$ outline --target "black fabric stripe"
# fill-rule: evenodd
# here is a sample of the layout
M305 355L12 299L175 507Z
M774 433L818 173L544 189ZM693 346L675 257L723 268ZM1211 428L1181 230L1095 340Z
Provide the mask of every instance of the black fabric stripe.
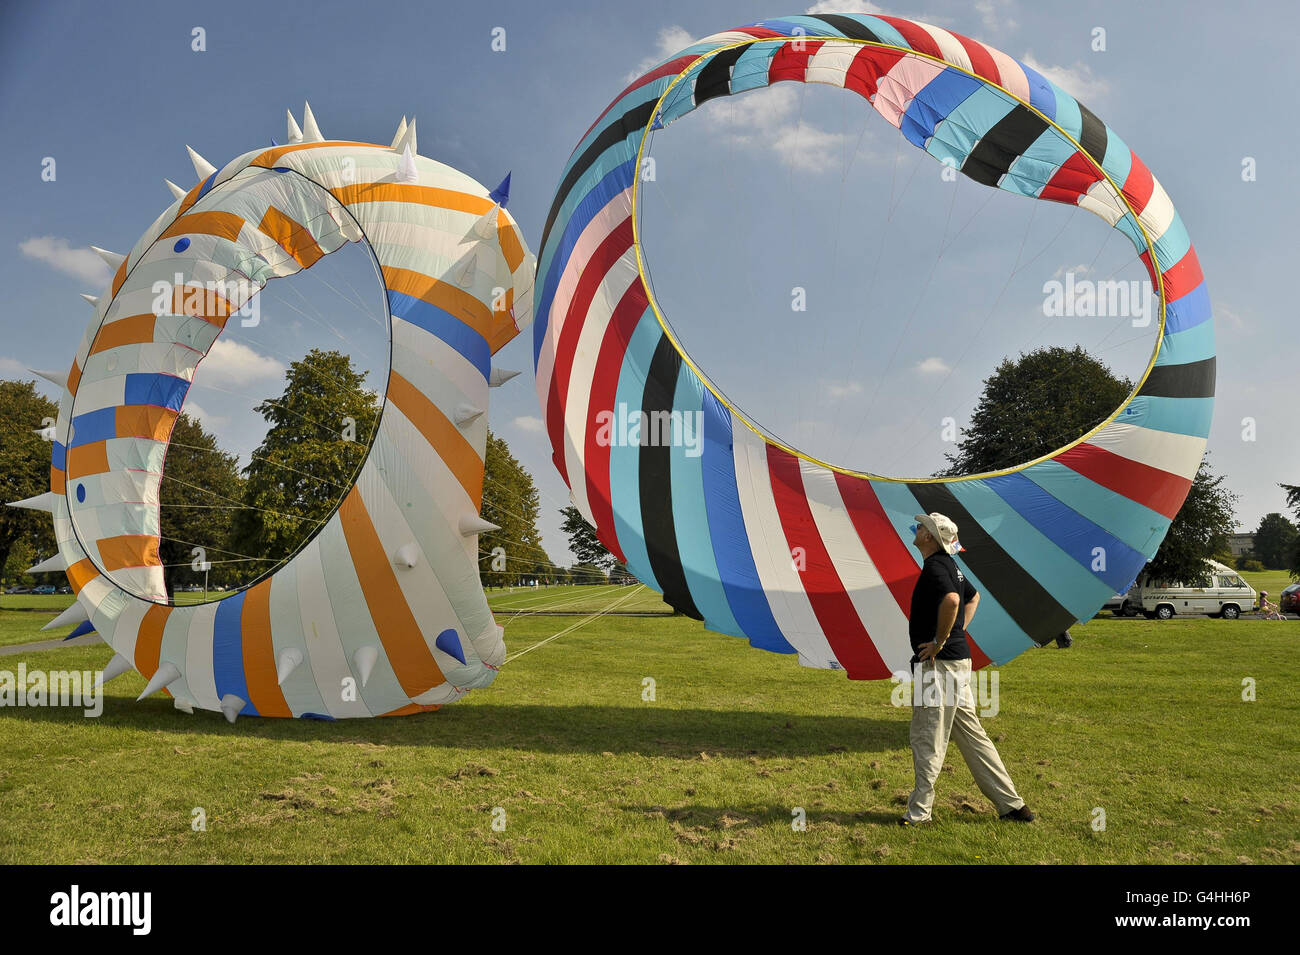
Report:
M699 620L704 619L692 600L681 563L673 515L671 483L671 442L657 440L661 435L649 428L654 412L671 412L682 358L667 337L662 333L650 366L644 391L639 462L639 481L642 527L652 571L661 588L665 602L680 612Z
M696 106L714 98L731 94L731 69L741 55L749 49L749 45L744 45L722 51L709 60L702 69L696 83L694 96Z
M1018 104L1014 109L992 127L971 152L961 169L964 174L982 184L995 186L1017 158L1048 128L1048 123L1023 104Z
M602 153L619 141L626 138L633 131L643 129L650 121L658 100L651 100L624 113L622 119L607 126L588 147L569 170L557 191L546 222L541 243L538 248L539 252L545 250L549 235L565 199L581 177L595 162Z
M845 37L864 40L879 43L880 39L869 29L863 24L849 16L834 14L824 14L811 17L826 23Z
M1108 136L1105 124L1083 104L1078 103L1082 119L1082 130L1080 138L1080 144L1084 150L1099 166L1103 163L1108 143Z
M1216 358L1212 357L1204 360L1183 364L1154 366L1138 393L1143 396L1175 398L1202 398L1215 396Z
M1033 641L1041 644L1053 639L1076 622L1072 613L1063 607L1035 580L1030 571L1020 565L1005 552L943 484L908 484L924 513L940 512L957 523L959 537L965 550L960 556L990 594Z

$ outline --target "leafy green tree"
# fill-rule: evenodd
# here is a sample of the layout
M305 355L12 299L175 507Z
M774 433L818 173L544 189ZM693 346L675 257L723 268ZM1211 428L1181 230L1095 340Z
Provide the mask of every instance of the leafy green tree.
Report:
M354 483L355 475L367 455L381 407L375 395L365 385L366 373L354 369L350 357L337 351L312 349L304 358L289 365L283 395L266 399L254 408L268 421L269 429L245 470L244 509L236 512L229 550L269 560L260 563L263 573L289 557L331 516Z
M1082 436L1112 415L1132 390L1132 383L1116 376L1100 361L1078 346L1071 349L1060 347L1041 348L1020 356L1017 360L1006 359L984 383L983 394L954 453L946 455L950 465L940 476L957 476L994 471L1024 463L1051 452Z
M1300 521L1300 485L1279 484L1279 485L1287 494L1288 506L1292 508L1296 515L1298 521ZM1292 578L1300 581L1300 536L1293 545L1291 557L1287 565Z
M598 565L588 562L581 562L569 568L569 574L574 584L591 585L606 584L608 580L603 570Z
M486 445L483 501L480 513L485 520L498 525L500 530L479 534L480 577L485 586L508 586L525 579L537 579L548 582L552 579L554 568L542 545L540 533L536 526L540 508L538 491L531 476L510 452L506 441L489 430Z
M599 571L604 583L604 575L615 567L617 559L600 541L593 527L585 519L575 506L569 505L560 510L563 520L561 528L569 537L569 549L580 563L573 570L584 567L594 568Z
M1155 557L1145 568L1153 579L1167 581L1190 581L1202 577L1206 571L1205 558L1216 558L1227 561L1230 553L1229 540L1236 527L1235 510L1237 496L1223 486L1224 476L1213 476L1207 455L1202 461L1183 505L1173 522Z
M38 433L57 417L57 405L37 392L34 381L0 381L0 571L17 575L32 563L15 569L9 567L11 553L25 562L52 556L56 548L50 516L44 512L6 507L2 504L31 497L49 491L52 445Z
M1251 557L1259 561L1266 569L1289 569L1295 553L1298 534L1296 526L1280 513L1273 512L1264 516L1255 532Z
M236 514L241 506L244 482L239 473L237 457L221 449L215 437L187 414L181 414L176 422L168 448L161 490L161 538L159 550L169 595L179 586L204 583L204 573L192 569L192 564L201 558L212 563L207 582L212 586L240 586L256 578L266 566L261 562L240 560L238 548L231 548L231 534ZM193 553L195 547L203 547L204 553L196 557Z

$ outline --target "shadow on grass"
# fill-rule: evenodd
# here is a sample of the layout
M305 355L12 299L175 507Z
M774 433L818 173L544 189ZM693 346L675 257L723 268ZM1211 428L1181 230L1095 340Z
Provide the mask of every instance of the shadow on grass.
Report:
M691 833L714 836L732 831L764 828L773 825L789 828L793 818L791 805L761 806L713 806L697 804L674 805L620 805L622 811L654 819L663 819L676 829ZM833 825L848 827L869 824L899 829L898 822L906 807L901 805L894 809L873 808L850 812L822 810L810 807L805 811L808 826ZM994 813L990 810L970 812L941 812L930 825L912 828L913 832L929 831L929 826L939 827L944 824L987 825L998 822ZM690 843L696 841L688 837L682 841Z
M175 710L170 700L161 697L137 704L122 697L108 697L94 729L289 741L435 747L459 750L518 750L550 753L629 754L700 759L703 752L709 758L780 757L892 751L907 747L907 720L736 710L642 708L589 705L455 705L436 712L400 718L330 722L242 717L232 726L219 714L197 710L190 716ZM72 707L0 708L0 737L21 723L87 725L81 709Z

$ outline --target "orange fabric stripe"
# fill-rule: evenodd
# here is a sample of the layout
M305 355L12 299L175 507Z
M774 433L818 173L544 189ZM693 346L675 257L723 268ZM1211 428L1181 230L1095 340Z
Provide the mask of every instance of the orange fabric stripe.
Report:
M481 216L494 207L492 200L462 192L437 187L391 182L353 184L328 190L341 202L347 205L365 202L403 202L428 205Z
M248 164L251 166L274 167L282 157L291 153L302 150L320 147L341 146L354 146L374 148L388 148L376 144L348 141L326 141L319 142L291 144L275 147L260 154Z
M56 493L66 495L66 481L65 472L51 466L50 473L51 490Z
M72 479L110 471L105 440L68 448L66 460L67 470L66 477Z
M232 241L236 240L245 222L243 218L235 214L219 210L211 210L179 216L160 236L159 239L190 234L210 234Z
M304 268L310 268L325 254L308 229L304 226L274 207L269 207L258 227L260 231L268 235Z
M111 288L111 295L115 297L127 277L128 271L128 258L123 259L114 276Z
M68 388L71 394L75 395L78 388L82 372L74 358L67 380Z
M484 465L475 449L454 424L441 410L413 385L395 370L390 370L387 396L421 433L448 467L474 503L476 511L481 507Z
M389 717L411 715L424 712L438 711L441 707L439 704L421 704L411 703L388 712L380 714L381 717Z
M498 210L498 239L509 269L513 273L524 259L524 251L514 226L510 222L504 210Z
M148 405L122 405L115 408L116 431L117 437L138 437L147 438L157 441L166 441L170 436L179 413L169 409Z
M467 291L452 283L444 282L420 272L396 267L384 267L383 272L386 288L423 300L439 308L462 321L490 343L497 324L489 308Z
M92 346L90 354L94 354L123 345L148 343L153 342L156 317L150 313L126 317L101 326Z
M241 633L245 680L250 697L249 701L261 716L274 717L291 717L292 715L278 684L270 617L270 602L271 580L268 578L245 592L241 616Z
M66 572L69 583L74 593L79 593L84 586L99 575L99 571L88 557L72 565Z
M111 572L122 569L155 566L161 566L158 550L160 541L157 536L143 535L124 535L115 537L100 539L96 542L105 571Z
M161 644L166 623L173 608L168 605L154 604L148 608L141 622L136 638L134 649L134 660L136 668L147 680L152 678L159 666Z
M342 502L339 513L349 552L373 622L394 672L406 695L414 697L446 681L424 638L399 586L392 563L374 527L358 489L355 485Z
M233 305L217 291L203 288L197 285L173 286L171 313L177 315L187 315L200 318L223 329L230 314L235 310Z

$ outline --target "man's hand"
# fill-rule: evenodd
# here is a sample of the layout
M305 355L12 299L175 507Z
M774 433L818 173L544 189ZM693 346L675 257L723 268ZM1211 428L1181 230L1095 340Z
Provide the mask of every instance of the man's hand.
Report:
M928 661L935 658L941 647L935 642L930 642L918 646L918 656L921 661Z

